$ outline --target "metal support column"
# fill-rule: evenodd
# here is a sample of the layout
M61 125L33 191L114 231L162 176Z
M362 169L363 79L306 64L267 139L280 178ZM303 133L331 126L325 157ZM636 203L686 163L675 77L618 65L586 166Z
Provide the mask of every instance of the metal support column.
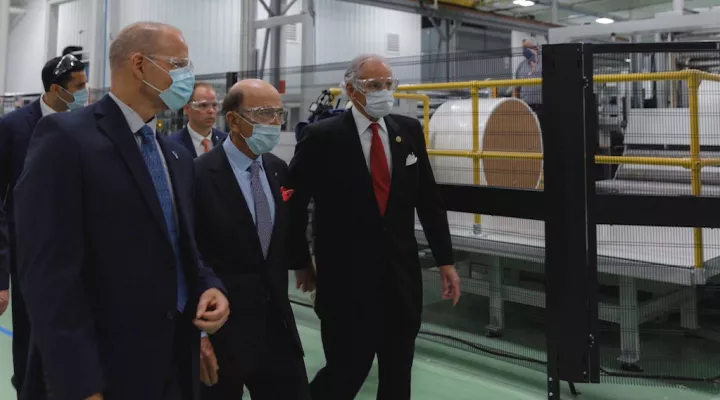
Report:
M6 85L5 84L6 80L8 44L10 32L10 0L0 0L0 94L4 94Z
M599 367L597 339L599 328L597 295L598 291L594 161L594 156L597 152L597 117L593 83L592 44L569 43L543 46L542 94L545 111L542 116L544 155L544 190L546 209L545 235L546 257L546 287L548 400L560 400L560 381L577 382L599 382Z
M444 78L446 82L452 81L450 54L455 52L456 46L456 42L455 40L456 34L461 25L461 22L448 20L439 20L439 22L434 18L429 18L438 35L438 43L436 53L439 56L433 64L433 68L431 74L431 78L434 82L438 77L438 67L440 59L440 55L444 44L445 52L444 57L445 63L445 76Z
M248 73L253 73L258 70L257 52L256 43L256 28L254 23L257 18L257 0L246 0L240 2L241 6L241 30L242 30L240 46L241 50L240 54L239 67L242 78L248 77Z
M271 74L270 79L270 83L276 87L279 87L280 81L280 72L282 56L284 45L282 34L282 25L267 29L266 37L271 36L271 47L272 51L270 61L270 68ZM271 7L273 13L271 16L283 16L283 0L272 0Z
M107 11L108 4L108 0L93 0L92 5L92 13L89 48L87 50L89 53L89 61L88 84L91 89L101 89L110 86L106 81L106 68L107 52L109 44L107 27L108 25L107 17L109 9Z
M315 8L314 0L302 0L302 16L303 14L301 41L301 64L302 68L301 77L301 91L303 98L303 104L300 111L302 113L309 109L312 103L315 101L318 94L314 93L315 77L315 72L308 67L316 65L315 50L316 41L315 38Z

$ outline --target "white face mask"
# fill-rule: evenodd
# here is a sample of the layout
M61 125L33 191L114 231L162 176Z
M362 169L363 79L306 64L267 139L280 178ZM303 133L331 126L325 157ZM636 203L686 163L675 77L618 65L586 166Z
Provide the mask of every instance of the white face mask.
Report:
M373 118L380 119L388 115L392 111L394 104L394 91L390 90L381 90L381 91L369 93L365 93L366 101L366 105L363 107L368 114Z

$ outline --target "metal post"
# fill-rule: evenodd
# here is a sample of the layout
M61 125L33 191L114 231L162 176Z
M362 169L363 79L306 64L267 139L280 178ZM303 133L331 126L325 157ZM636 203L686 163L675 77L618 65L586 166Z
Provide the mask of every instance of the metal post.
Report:
M544 157L544 187L546 210L545 232L546 310L547 320L548 400L560 400L560 381L587 382L599 380L599 364L596 340L598 334L597 265L594 159L597 149L596 133L598 124L593 84L592 44L569 43L543 46L542 96L545 110L542 116Z
M266 37L271 34L271 40L272 44L271 46L272 52L270 64L270 69L271 73L270 78L270 83L279 88L282 52L284 45L282 38L282 26L277 26L267 30ZM272 0L271 6L270 6L274 16L281 16L283 11L283 0ZM260 67L264 69L264 65Z
M300 111L304 112L308 110L318 94L313 92L315 81L315 73L307 68L316 64L315 53L315 12L313 0L303 0L302 4L303 20L302 24L301 47L302 54L301 65L303 68L301 74L301 91L303 98L303 105Z
M250 71L256 71L258 67L257 62L256 35L256 30L254 23L257 17L257 0L240 1L241 7L241 24L242 34L240 38L240 52L239 69L242 73L242 77L246 77Z
M7 60L8 46L10 31L10 0L0 0L0 95L5 94L5 87L7 68Z
M90 60L88 82L90 89L102 89L108 86L105 81L106 61L106 54L109 45L107 27L108 23L107 19L108 11L106 8L108 4L107 0L93 0L92 7L91 33L90 37L89 56Z

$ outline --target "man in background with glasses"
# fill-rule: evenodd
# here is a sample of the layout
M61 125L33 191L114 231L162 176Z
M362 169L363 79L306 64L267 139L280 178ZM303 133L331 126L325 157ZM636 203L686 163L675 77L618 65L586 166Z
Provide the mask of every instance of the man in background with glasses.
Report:
M211 84L202 82L197 82L194 87L190 102L184 106L184 112L188 117L188 124L182 129L170 135L170 139L182 144L195 158L208 152L225 138L227 134L214 128L217 118L218 108L218 104L216 92Z
M14 369L13 384L19 393L24 380L30 335L30 327L25 307L25 303L19 286L16 265L17 260L15 254L14 189L24 167L24 162L31 136L38 122L42 117L58 112L62 112L83 107L87 100L85 65L72 55L50 59L42 69L41 78L45 92L35 101L4 116L0 121L0 200L7 215L8 229L10 236L10 270L13 330L13 365ZM7 282L0 281L0 298L5 297L1 289L7 286Z
M285 238L288 219L286 202L292 194L284 189L287 164L271 152L279 141L282 124L286 121L287 111L277 90L267 82L253 79L238 82L229 91L223 103L223 111L230 129L229 139L196 160L196 235L199 249L207 266L211 267L225 284L233 303L233 312L224 328L209 338L202 338L201 378L209 387L203 388L203 400L236 400L242 397L243 385L247 386L253 400L309 400L307 376L304 365L302 347L288 296L288 268L291 262L285 250Z
M110 93L81 111L53 114L40 120L33 133L24 170L16 189L17 255L20 280L33 330L27 377L23 391L26 399L130 399L197 400L199 393L199 330L214 334L227 320L230 308L221 282L210 269L203 266L194 237L194 162L185 148L156 134L157 114L165 110L177 111L189 101L195 81L185 38L177 28L156 22L138 22L121 30L110 45L109 56L111 79Z
M307 126L303 139L297 144L294 157L289 166L289 190L295 190L289 202L290 218L288 256L294 263L299 283L312 282L312 265L306 238L308 200L313 197L316 225L315 256L317 271L316 311L321 321L321 332L326 363L311 383L312 400L352 400L361 388L377 354L379 369L378 400L411 400L411 376L415 340L420 328L423 303L423 279L415 234L415 217L417 213L435 259L442 285L442 298L457 303L460 294L459 279L453 263L453 252L447 218L432 171L421 126L417 118L391 114L398 81L383 58L376 55L361 55L352 60L345 74L346 91L353 104L351 111Z

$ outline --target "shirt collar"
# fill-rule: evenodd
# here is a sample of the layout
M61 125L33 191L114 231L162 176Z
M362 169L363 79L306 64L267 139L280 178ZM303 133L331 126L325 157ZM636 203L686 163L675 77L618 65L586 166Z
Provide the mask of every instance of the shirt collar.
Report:
M361 135L369 128L372 123L368 118L359 111L354 104L351 109L357 128L359 136ZM380 128L381 132L387 132L386 124L385 123L384 118L383 118L376 121Z
M42 114L42 116L46 116L57 112L49 106L44 100L44 95L42 95L40 99L40 106Z
M248 170L254 160L249 157L238 149L229 137L222 144L225 151L231 164L238 170L243 172ZM261 171L263 169L262 156L261 154L257 159L260 164Z
M213 133L211 129L210 134L206 137L202 135L193 129L189 123L186 126L190 136L193 141L194 142L200 144L205 139L207 139L212 142L212 137Z
M156 117L154 117L148 123L144 122L140 116L129 106L123 102L116 96L110 91L109 95L116 103L120 109L126 120L130 129L133 133L137 133L142 127L146 125L152 129L153 134L157 133L156 132Z

